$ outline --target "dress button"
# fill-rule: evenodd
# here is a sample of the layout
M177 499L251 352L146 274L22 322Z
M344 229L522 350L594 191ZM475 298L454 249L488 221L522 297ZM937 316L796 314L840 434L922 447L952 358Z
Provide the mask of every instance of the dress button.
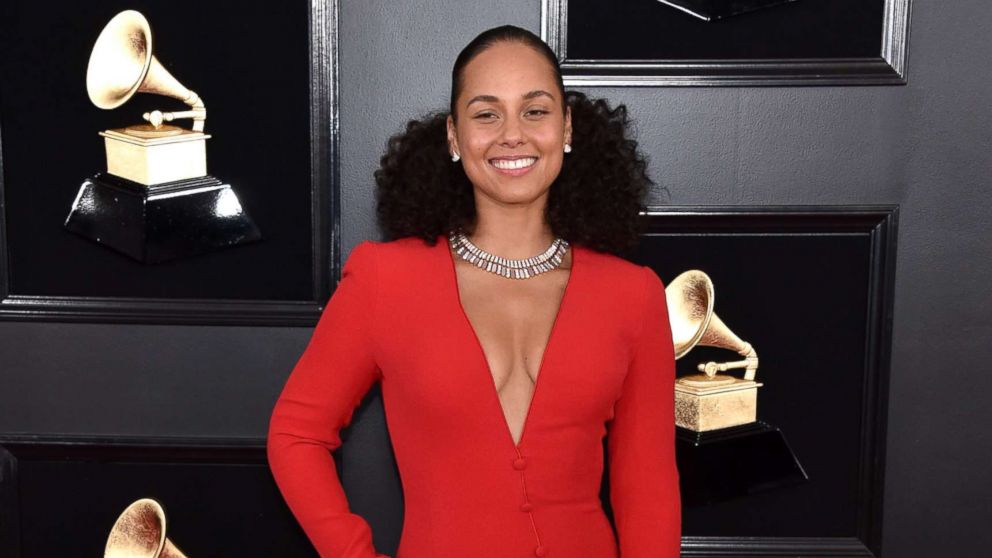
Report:
M547 550L545 546L541 545L540 545L536 547L535 551L535 555L539 557L543 557L547 555Z
M534 505L529 502L525 502L520 506L520 510L524 512L529 512L533 510L533 506Z
M513 460L513 468L517 470L524 470L527 464L526 459L521 457Z

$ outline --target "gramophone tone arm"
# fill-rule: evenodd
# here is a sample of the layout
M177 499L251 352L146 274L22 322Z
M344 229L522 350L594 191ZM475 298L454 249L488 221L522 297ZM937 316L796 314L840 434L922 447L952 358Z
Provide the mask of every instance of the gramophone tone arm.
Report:
M185 111L163 112L156 110L142 114L143 118L157 128L161 126L163 122L170 122L176 119L187 118L191 118L194 120L193 131L203 131L203 126L205 119L205 111L197 111L195 110Z
M718 372L724 372L731 369L745 368L746 370L744 377L745 380L754 380L759 361L756 352L749 343L745 343L739 352L742 356L746 356L744 360L722 363L710 362L697 364L697 370L705 373L709 376L713 376Z
M701 363L696 366L698 370L711 376L719 372L725 372L732 369L747 368L748 360L742 360L738 361L719 363L712 361L705 363Z
M189 89L189 96L184 100L193 110L182 111L164 112L156 110L143 114L143 118L150 123L156 128L160 127L164 121L171 121L181 118L193 118L193 131L203 132L204 128L206 116L206 111L205 106L201 98L193 91Z

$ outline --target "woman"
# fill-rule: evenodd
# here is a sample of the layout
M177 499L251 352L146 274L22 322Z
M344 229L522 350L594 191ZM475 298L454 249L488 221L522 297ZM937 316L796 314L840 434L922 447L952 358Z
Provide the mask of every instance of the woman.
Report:
M397 558L489 557L620 558L674 557L679 553L680 507L674 452L673 393L674 357L663 284L653 270L613 255L636 242L636 218L648 180L634 142L625 138L626 112L565 91L554 53L532 33L509 25L484 32L461 51L453 70L450 113L409 123L406 132L391 139L378 173L379 217L392 241L359 243L345 262L342 278L274 409L269 436L269 461L288 504L323 557L376 558L368 523L350 512L329 452L341 445L339 434L372 384L381 381L386 418L403 486L406 515ZM598 499L604 467L602 437L608 433L607 458L615 533Z

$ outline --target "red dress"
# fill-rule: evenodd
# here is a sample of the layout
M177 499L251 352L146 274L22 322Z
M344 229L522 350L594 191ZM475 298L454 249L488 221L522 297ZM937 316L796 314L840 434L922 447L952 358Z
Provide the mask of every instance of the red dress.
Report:
M341 445L339 434L372 384L380 381L387 424L404 491L404 523L396 558L671 558L679 555L681 510L674 453L674 353L663 284L653 269L573 244L572 268L540 367L520 443L513 443L484 353L460 302L454 260L443 234L433 247L414 237L387 242L363 241L344 263L342 278L274 408L267 442L270 466L286 502L323 558L375 558L370 526L350 510L329 451ZM599 496L603 470L603 437L609 432L607 455L616 537L603 511Z

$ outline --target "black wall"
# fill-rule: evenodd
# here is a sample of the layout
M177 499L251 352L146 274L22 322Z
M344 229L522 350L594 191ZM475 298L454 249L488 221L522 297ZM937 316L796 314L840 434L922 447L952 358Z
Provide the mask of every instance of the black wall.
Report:
M986 68L992 56L992 9L985 0L960 0L952 4L915 0L912 10L907 86L896 87L744 88L589 88L587 93L626 103L637 123L642 150L651 156L651 172L661 187L651 194L653 203L746 205L751 204L899 204L900 213L889 407L883 550L890 557L986 556L992 535L984 520L992 489L985 464L992 461L989 406L992 321L992 244L988 232L992 207L986 187L992 164L992 74ZM0 433L215 437L262 437L274 398L310 336L308 328L139 326L0 322ZM460 47L482 29L504 21L539 30L540 3L535 0L399 2L342 0L340 8L341 224L343 254L365 238L377 238L371 175L385 142L408 118L445 105L449 67ZM373 457L388 448L375 404L359 416L351 440ZM363 502L396 488L364 485L361 467L349 466L346 454L345 483ZM379 510L381 517L395 517L395 511Z

